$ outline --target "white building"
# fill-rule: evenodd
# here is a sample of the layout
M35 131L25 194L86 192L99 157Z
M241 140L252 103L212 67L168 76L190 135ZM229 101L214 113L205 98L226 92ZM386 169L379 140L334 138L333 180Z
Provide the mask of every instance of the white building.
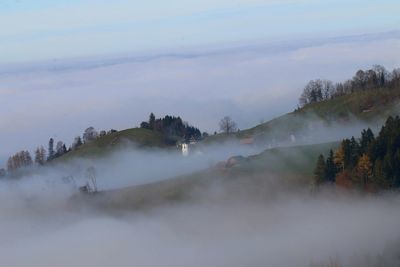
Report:
M182 149L182 155L184 156L188 156L189 154L189 144L185 143L182 143L181 147Z

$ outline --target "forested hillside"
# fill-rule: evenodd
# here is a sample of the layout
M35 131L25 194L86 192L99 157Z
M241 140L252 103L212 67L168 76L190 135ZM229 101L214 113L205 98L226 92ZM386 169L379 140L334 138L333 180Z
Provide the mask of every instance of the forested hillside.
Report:
M389 117L376 138L370 129L363 130L359 139L353 137L349 139L344 139L339 147L335 152L331 150L326 160L322 154L319 156L315 170L313 180L313 184L316 186L323 183L330 182L347 187L355 187L367 190L372 190L398 188L400 187L400 119L397 115L396 117Z

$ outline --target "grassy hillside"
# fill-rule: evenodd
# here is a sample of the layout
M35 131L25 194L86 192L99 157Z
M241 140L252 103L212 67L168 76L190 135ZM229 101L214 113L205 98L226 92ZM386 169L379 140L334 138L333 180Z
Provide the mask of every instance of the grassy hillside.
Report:
M55 162L66 160L77 157L97 157L101 156L106 155L114 149L122 147L127 144L134 144L140 147L165 147L164 137L161 133L154 131L146 129L138 128L133 128L120 131L100 137L97 139L88 143L82 145L76 149L66 154L59 158L55 159Z
M295 135L310 128L317 122L322 122L328 125L334 122L351 125L351 120L355 118L366 123L375 121L379 124L389 115L398 114L398 106L400 98L400 90L378 90L374 91L359 92L312 104L249 129L243 130L229 137L233 139L253 138L256 140L273 140L277 142L281 140L288 140L291 134ZM116 147L122 146L128 142L132 142L140 146L166 147L165 139L161 133L146 129L138 128L133 128L114 133L101 137L94 141L83 145L76 150L66 154L56 160L56 162L78 157L93 157L105 155ZM222 133L208 137L204 143L209 143L226 141L228 137Z
M90 205L93 205L102 210L114 212L118 212L118 210L141 210L157 206L191 200L205 192L208 192L210 188L220 186L227 195L236 196L246 191L255 194L265 195L265 192L273 188L267 185L273 180L275 185L278 183L284 186L298 186L302 188L308 185L315 166L316 159L320 153L327 154L330 148L334 148L339 144L335 143L322 144L269 149L257 155L248 157L236 165L229 167L217 167L198 172L188 175L172 178L157 182L115 190L107 191L92 195L77 194L72 201L76 205L80 205L82 199Z
M344 95L336 98L307 105L302 108L246 130L241 131L228 137L223 134L219 134L211 136L205 139L204 143L222 142L228 139L236 139L252 138L256 141L263 141L276 142L285 141L289 140L291 135L297 136L307 131L312 131L315 125L323 124L327 126L334 123L351 126L354 119L368 124L379 125L390 115L399 115L398 108L400 97L400 90L377 90L373 91L356 92L352 94ZM152 147L167 147L164 136L161 133L146 129L138 128L132 128L101 137L94 141L83 145L76 150L66 154L60 158L56 159L55 162L63 161L76 157L96 157L105 155L115 148L123 146L127 142L132 142L139 146Z
M400 97L400 90L378 90L376 91L370 91L358 92L342 96L332 99L310 104L293 112L284 115L249 129L243 130L229 137L238 139L249 138L267 139L274 140L287 139L291 134L295 134L312 127L317 122L325 123L328 126L333 123L338 123L351 125L353 119L363 122L368 123L378 122L379 125L390 115L399 115L398 108ZM226 140L226 136L222 134L208 137L207 142L216 142Z

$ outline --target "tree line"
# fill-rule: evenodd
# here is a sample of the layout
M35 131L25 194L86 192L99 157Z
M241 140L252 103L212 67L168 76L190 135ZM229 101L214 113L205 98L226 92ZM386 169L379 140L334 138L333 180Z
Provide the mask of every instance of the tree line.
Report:
M376 138L370 128L362 131L361 136L358 140L353 137L350 139L344 139L336 151L331 150L325 161L324 155L319 155L315 169L312 182L315 187L324 183L335 183L341 186L354 188L354 187L369 191L373 191L381 189L391 189L400 187L400 120L399 116L394 117L390 116L382 127Z
M202 138L201 132L197 127L191 126L186 122L184 122L178 115L178 117L167 115L163 118L156 118L154 114L150 113L148 121L143 121L140 125L141 128L153 130L161 133L165 136L168 141L174 142L179 139L183 139L186 141L193 139L198 140Z
M33 159L29 151L24 150L16 153L8 158L7 163L7 173L5 169L0 169L0 177L4 176L8 173L12 173L22 168L33 166L33 165L42 166L51 161L65 154L77 149L82 145L89 142L95 140L100 137L117 132L116 130L112 129L108 131L103 130L99 132L93 127L88 127L84 132L82 136L76 136L71 144L68 148L64 142L58 140L57 144L53 138L49 139L47 151L43 146L39 146L34 152L34 157Z
M309 81L304 88L299 100L300 107L306 106L306 105L338 97L344 95L360 91L388 89L400 88L400 68L396 68L391 71L386 70L386 68L380 65L374 65L372 69L362 70L358 70L352 78L343 82L335 83L329 80L319 79Z
M70 146L68 146L62 141L56 141L52 138L49 139L47 150L42 146L39 146L34 152L34 159L31 155L29 151L24 150L16 153L8 158L6 169L0 169L0 177L6 176L7 173L11 174L20 169L33 166L42 166L51 161L77 149L84 144L91 142L101 137L117 132L116 130L112 129L108 131L103 130L98 132L94 127L89 127L83 132L82 136L76 136ZM168 115L163 118L156 119L154 114L151 112L148 122L142 122L139 127L160 132L166 137L164 141L175 143L176 139L183 139L186 141L193 139L198 140L202 138L202 135L199 129L190 125L179 117L170 116ZM203 133L203 137L209 134Z

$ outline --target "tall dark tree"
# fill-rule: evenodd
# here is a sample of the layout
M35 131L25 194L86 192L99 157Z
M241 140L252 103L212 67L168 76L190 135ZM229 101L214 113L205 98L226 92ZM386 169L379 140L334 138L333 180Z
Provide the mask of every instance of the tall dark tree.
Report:
M52 160L53 159L55 154L54 147L54 139L52 138L50 138L48 146L48 160Z
M356 166L359 158L361 156L360 152L360 148L359 144L353 136L350 140L350 150L351 148L350 157L350 168L352 168Z
M325 177L328 182L335 182L335 178L337 173L337 169L336 165L334 161L334 155L333 150L330 150L329 154L326 161L325 172Z
M75 137L75 138L72 144L72 149L74 150L81 146L83 144L80 136L79 136Z
M156 119L154 114L152 112L149 117L149 123L148 121L149 127L150 129L154 129L155 125L155 121Z
M374 140L374 135L371 129L369 127L367 130L363 130L361 134L360 147L360 152L361 154L365 154L368 153L371 145Z
M326 169L325 160L323 155L321 153L318 158L316 167L314 171L313 180L313 184L314 186L318 186L324 182L325 182L326 178L325 179Z

